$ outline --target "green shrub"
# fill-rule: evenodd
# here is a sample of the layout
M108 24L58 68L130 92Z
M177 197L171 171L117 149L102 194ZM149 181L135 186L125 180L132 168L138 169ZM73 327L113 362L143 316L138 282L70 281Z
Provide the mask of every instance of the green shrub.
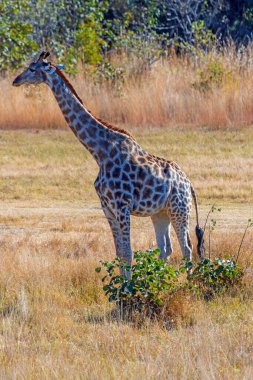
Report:
M170 265L163 260L156 257L159 250L153 251L137 251L134 255L135 262L131 269L131 278L129 279L119 273L120 267L124 271L130 270L129 265L125 262L118 258L112 261L101 261L102 267L104 267L107 273L102 279L105 285L103 289L108 297L109 301L115 301L120 307L125 306L129 311L147 312L149 316L153 316L163 304L163 298L166 294L174 292L177 288L181 286L178 278L180 271L184 271L184 269L177 270L174 266ZM98 267L95 271L100 272L102 268Z
M134 263L132 268L125 262L116 257L113 261L101 261L101 267L96 268L97 273L104 269L108 273L101 279L104 284L103 289L110 302L115 302L120 309L125 311L125 315L131 315L136 312L152 318L163 314L164 306L168 310L170 299L178 293L182 295L182 291L186 294L196 295L207 300L227 290L231 287L240 283L243 273L242 269L233 259L229 259L216 258L215 260L205 259L196 263L195 262L184 259L182 265L177 268L157 257L159 250L153 251L137 251L134 255ZM119 273L122 268L122 272L131 270L131 278L129 279ZM187 280L182 275L187 272Z
M240 284L243 275L243 271L241 267L234 260L230 258L225 259L221 258L216 258L213 260L209 259L205 259L196 263L188 261L185 261L185 265L182 267L185 268L186 267L189 272L188 281L189 279L189 285L196 294L204 297L204 299L208 300L216 294L220 294L232 287L236 285Z
M212 56L211 56L207 58L205 63L202 67L197 69L197 79L195 83L192 84L195 89L204 91L206 90L210 90L214 87L219 87L222 83L223 81L228 79L231 77L231 73L225 68L223 66L222 62L216 58Z

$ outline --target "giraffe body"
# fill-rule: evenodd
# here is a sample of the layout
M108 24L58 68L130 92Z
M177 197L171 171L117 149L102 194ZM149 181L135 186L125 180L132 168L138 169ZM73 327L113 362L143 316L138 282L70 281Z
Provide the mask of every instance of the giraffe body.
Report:
M146 152L127 132L111 126L107 123L95 118L83 105L81 100L71 85L59 69L46 60L47 54L43 52L37 61L31 64L28 69L18 76L12 84L18 86L24 83L46 83L52 90L64 116L69 126L80 141L91 153L99 166L99 173L94 184L97 193L100 199L102 208L112 230L117 256L122 258L131 263L132 255L130 236L130 215L141 216L150 216L154 226L161 258L166 259L172 252L170 233L171 223L175 230L184 256L191 260L192 246L189 236L189 220L192 195L195 204L197 219L196 232L201 230L200 236L197 235L199 243L199 254L201 254L201 246L203 242L203 233L198 224L198 216L196 194L188 178L176 163L157 157Z
M141 216L150 216L154 225L158 245L161 253L160 256L165 260L172 252L170 233L170 223L172 223L177 235L184 256L191 260L192 246L189 237L189 217L191 206L191 185L189 180L176 164L151 155L146 152L134 141L130 143L125 137L120 144L121 148L115 150L115 155L110 154L101 166L99 174L95 182L95 187L101 201L102 207L111 227L114 237L117 254L130 262L132 257L130 238L130 215ZM125 144L127 144L127 153L122 154ZM120 246L124 243L123 247Z

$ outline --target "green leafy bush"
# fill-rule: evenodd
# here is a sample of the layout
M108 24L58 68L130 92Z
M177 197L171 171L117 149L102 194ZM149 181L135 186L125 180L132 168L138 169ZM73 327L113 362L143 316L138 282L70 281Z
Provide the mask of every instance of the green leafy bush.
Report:
M154 315L163 304L163 298L166 294L174 292L177 288L181 286L178 278L180 271L184 272L185 269L177 270L174 266L170 265L163 260L156 257L159 250L154 251L137 251L134 255L135 262L131 269L131 278L129 279L119 273L120 268L124 271L130 271L130 265L118 258L112 261L101 261L102 267L104 267L107 273L102 279L105 285L103 289L108 297L109 301L114 301L120 306L126 307L131 311L146 311L150 316ZM100 272L102 268L98 267L95 271Z
M204 299L208 300L214 296L215 294L219 294L223 292L236 285L240 284L243 274L242 268L233 259L229 258L225 259L221 258L216 258L213 260L209 259L205 259L196 263L188 261L185 261L185 265L182 267L185 268L186 267L190 274L188 275L189 285L195 291L197 295L200 295L204 297Z
M178 268L157 257L159 250L153 251L137 251L134 255L134 263L132 268L125 262L116 257L113 261L101 261L101 267L96 268L97 273L104 269L108 273L101 279L104 284L103 289L110 302L114 301L121 310L125 310L127 315L137 312L152 318L163 314L164 308L168 310L168 306L172 297L178 293L182 297L182 291L193 296L203 297L206 301L220 294L235 285L240 284L243 274L242 268L232 259L227 259L217 258L213 260L209 259L205 259L196 263L195 262L184 259L182 265ZM131 270L131 278L129 279L119 273L122 268L122 272ZM182 275L187 273L187 282L185 276Z
M207 61L203 67L197 69L197 79L195 83L193 83L193 87L199 90L210 90L214 87L216 86L217 87L221 85L223 81L229 79L231 76L230 72L225 68L224 69L223 65L220 60L217 59L212 56L208 57L207 56Z

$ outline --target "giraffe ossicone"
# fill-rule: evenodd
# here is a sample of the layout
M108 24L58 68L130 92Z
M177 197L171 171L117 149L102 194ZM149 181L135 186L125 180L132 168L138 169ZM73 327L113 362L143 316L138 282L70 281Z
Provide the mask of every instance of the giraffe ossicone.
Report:
M100 199L102 208L111 228L114 240L117 255L131 264L132 258L132 252L130 238L130 215L141 216L150 216L154 226L158 246L160 250L160 257L166 260L172 253L172 247L170 235L170 226L172 225L176 233L184 257L192 259L192 245L189 234L189 221L192 197L195 205L197 223L196 234L198 242L197 249L200 258L204 255L204 231L199 227L198 214L198 205L195 191L189 179L176 163L150 154L143 149L127 131L117 128L102 120L97 118L87 110L73 87L60 69L55 65L47 61L48 52L42 52L37 60L29 65L13 82L14 87L24 84L34 84L45 83L50 87L69 126L81 143L85 146L95 159L99 167L99 172L94 184L95 188Z

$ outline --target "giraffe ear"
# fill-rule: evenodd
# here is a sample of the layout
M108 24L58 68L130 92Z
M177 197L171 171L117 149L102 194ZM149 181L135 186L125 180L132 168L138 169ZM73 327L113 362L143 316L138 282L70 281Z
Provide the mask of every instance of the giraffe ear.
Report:
M38 62L42 61L47 53L44 51L43 50L39 56L38 60L36 61Z
M50 52L46 51L48 52L42 51L37 60L37 62L39 62L46 59L50 54Z

